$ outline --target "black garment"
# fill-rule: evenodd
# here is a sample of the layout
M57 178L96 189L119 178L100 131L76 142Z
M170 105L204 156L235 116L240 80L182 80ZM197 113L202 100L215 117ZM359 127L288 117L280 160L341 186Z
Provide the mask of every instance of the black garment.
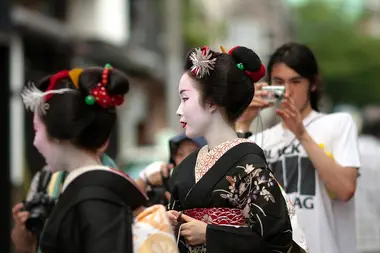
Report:
M171 176L165 177L163 176L161 170L162 179L164 185L156 186L149 185L147 192L149 199L148 206L159 204L164 205L164 206L168 205L168 201L165 192L169 191L168 186L168 181ZM191 141L199 147L201 147L207 144L206 140L202 137L193 138L189 138L183 133L182 133L174 137L169 140L169 149L170 153L169 160L169 164L173 164L174 166L178 166L175 163L175 157L180 146L183 141ZM147 183L149 184L149 180Z
M146 198L128 178L110 171L96 170L92 170L81 175L74 179L67 187L60 197L56 205L47 222L40 244L43 253L133 253L132 234L132 210L144 205Z
M181 211L196 208L208 208L213 207L236 208L244 210L247 227L241 227L213 225L208 224L206 235L206 245L198 246L198 249L190 248L182 238L179 246L181 253L188 252L227 253L250 253L287 252L292 244L292 229L285 200L277 183L267 166L263 151L256 144L248 142L236 145L224 153L196 184L195 181L195 168L199 150L191 154L176 168L170 180L170 184L172 188L172 198L169 205L170 209Z

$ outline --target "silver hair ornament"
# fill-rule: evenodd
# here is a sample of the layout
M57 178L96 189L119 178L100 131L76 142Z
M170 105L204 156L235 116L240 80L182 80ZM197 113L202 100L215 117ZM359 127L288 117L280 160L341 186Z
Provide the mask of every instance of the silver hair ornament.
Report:
M197 78L202 78L206 75L210 75L210 70L214 70L215 62L216 62L216 58L211 59L213 56L212 52L209 51L211 50L207 48L207 49L202 51L200 48L196 48L194 52L192 52L190 56L190 60L192 61L193 65L190 70L191 72L195 74Z
M50 90L46 92L43 92L38 89L33 83L28 83L27 87L24 88L21 94L21 97L25 107L28 110L35 112L39 111L39 113L44 114L47 112L45 111L49 109L49 104L45 102L45 96L49 94L62 94L66 92L75 91L75 90L69 88L65 88L56 90Z

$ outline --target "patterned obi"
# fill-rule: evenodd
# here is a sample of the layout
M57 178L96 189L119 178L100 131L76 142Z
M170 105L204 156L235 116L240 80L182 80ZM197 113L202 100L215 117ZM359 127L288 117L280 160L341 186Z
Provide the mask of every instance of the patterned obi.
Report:
M241 226L247 226L246 222L241 209L229 208L195 208L193 209L184 210L184 214L185 214L193 218L204 222L208 224L222 225Z

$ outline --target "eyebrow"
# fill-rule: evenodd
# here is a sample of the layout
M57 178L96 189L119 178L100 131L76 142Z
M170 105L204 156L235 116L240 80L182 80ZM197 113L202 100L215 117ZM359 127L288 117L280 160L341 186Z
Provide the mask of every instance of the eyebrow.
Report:
M184 89L180 91L179 93L180 95L184 92L189 90Z
M290 80L295 80L304 78L301 76L293 76L295 77L291 77ZM277 77L273 77L273 79L281 80L285 80L283 78Z

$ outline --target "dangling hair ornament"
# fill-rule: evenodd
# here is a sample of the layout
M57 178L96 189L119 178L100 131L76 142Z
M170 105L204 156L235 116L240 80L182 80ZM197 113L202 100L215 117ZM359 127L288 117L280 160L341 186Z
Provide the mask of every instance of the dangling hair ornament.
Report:
M52 76L50 79L49 85L45 92L40 91L33 83L29 83L23 90L21 94L21 97L24 104L25 108L33 112L37 112L44 115L49 108L49 104L46 102L55 94L63 94L66 92L72 92L76 90L68 88L53 90L58 80L63 79L61 78L69 77L69 71L63 70Z
M109 75L109 71L113 69L112 68L111 64L106 64L103 71L102 76L102 81L98 83L96 87L91 90L90 95L86 96L85 101L87 105L91 105L95 104L95 102L100 106L106 109L109 108L115 107L120 105L123 104L124 100L124 96L120 95L111 96L108 92L106 88L106 87L108 83Z
M213 57L213 53L211 51L208 47L203 47L202 49L198 48L197 48L192 52L190 56L190 60L191 60L193 65L190 69L191 73L192 73L198 78L202 78L206 75L210 75L210 70L213 70L215 65L216 59L216 57L212 58Z

